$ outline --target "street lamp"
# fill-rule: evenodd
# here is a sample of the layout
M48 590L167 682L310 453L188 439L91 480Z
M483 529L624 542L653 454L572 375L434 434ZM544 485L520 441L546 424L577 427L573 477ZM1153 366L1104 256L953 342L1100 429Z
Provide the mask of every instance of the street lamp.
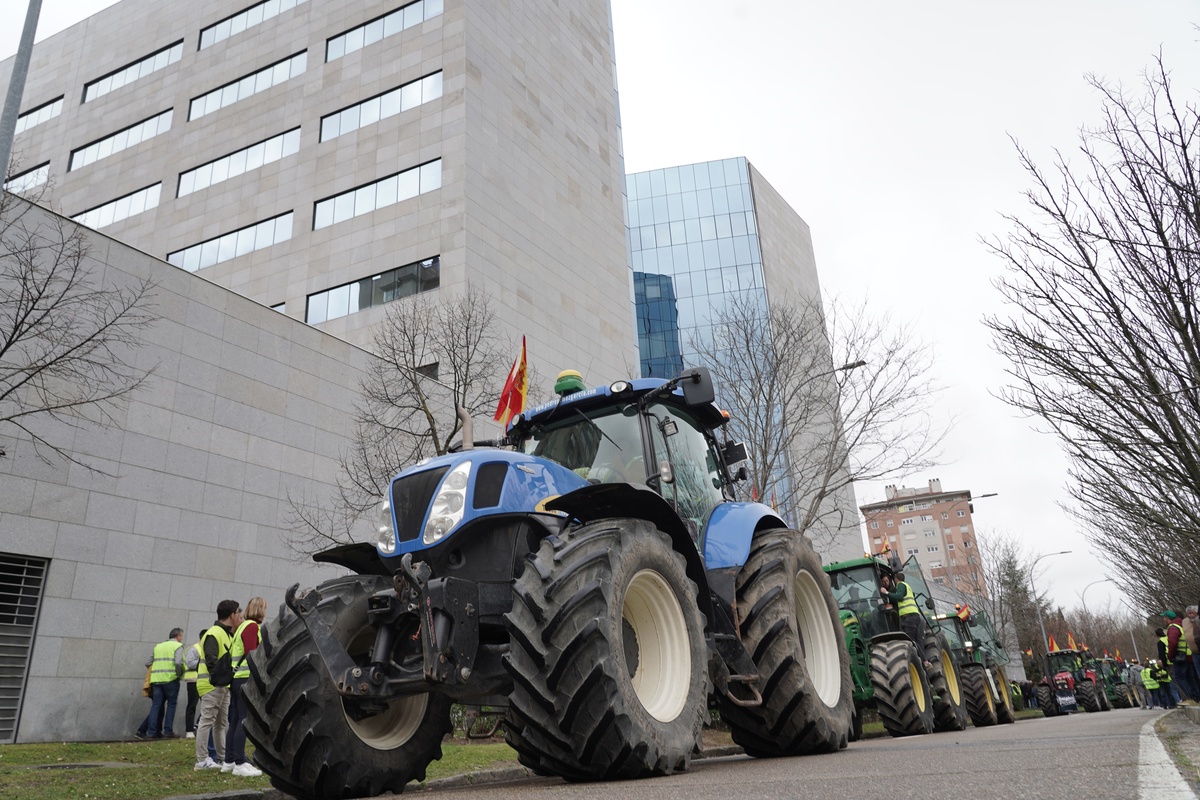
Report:
M1112 582L1112 579L1104 578L1092 582L1085 586L1080 595L1081 603L1085 618L1089 617L1085 599L1088 588L1095 585L1106 582ZM1088 634L1089 640L1093 638L1094 630L1089 620L1088 629L1089 627Z
M1068 550L1052 553L1044 554L1035 559L1029 569L1029 577L1032 597L1037 613L1040 628L1043 640L1043 647L1044 653L1049 654L1048 641L1045 630L1042 616L1040 612L1040 603L1037 597L1036 590L1033 577L1035 568L1038 562L1044 558L1052 556L1071 553L1073 551Z

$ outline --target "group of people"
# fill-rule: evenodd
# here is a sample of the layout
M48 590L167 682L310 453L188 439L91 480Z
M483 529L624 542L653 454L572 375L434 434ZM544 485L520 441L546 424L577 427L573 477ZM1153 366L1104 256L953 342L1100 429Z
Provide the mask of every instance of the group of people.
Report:
M1197 605L1187 607L1182 617L1172 610L1162 612L1164 627L1155 628L1157 658L1148 659L1144 665L1135 657L1126 669L1124 678L1134 695L1134 699L1145 709L1159 708L1172 709L1180 705L1200 705L1200 642L1197 638L1200 633L1200 618Z
M215 624L200 633L197 642L184 648L182 628L173 628L166 640L156 645L148 662L151 705L150 713L134 735L144 739L172 738L180 684L187 687L186 738L195 740L196 770L218 769L239 777L258 777L263 773L246 758L246 736L244 726L247 711L242 689L250 676L248 655L261 644L267 604L263 597L253 597L243 608L236 600L222 600L217 606Z

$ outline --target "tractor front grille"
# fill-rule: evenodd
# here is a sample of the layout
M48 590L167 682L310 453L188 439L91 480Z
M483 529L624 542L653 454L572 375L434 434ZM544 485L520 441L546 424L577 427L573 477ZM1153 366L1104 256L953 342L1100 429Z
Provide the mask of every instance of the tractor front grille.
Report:
M428 511L430 503L448 467L438 467L393 480L391 487L391 502L396 521L398 541L402 542L414 540L420 535L423 522Z

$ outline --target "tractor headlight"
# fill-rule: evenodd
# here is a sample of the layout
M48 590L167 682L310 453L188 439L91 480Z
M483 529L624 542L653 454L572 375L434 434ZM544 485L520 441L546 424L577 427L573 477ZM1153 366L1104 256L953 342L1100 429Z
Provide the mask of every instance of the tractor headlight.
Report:
M445 477L437 494L432 501L429 518L425 526L422 538L424 544L431 545L443 538L461 521L465 506L465 495L472 462L465 461L453 468Z
M973 649L974 645L973 641L968 640L963 643L965 644L964 645L965 649L969 650Z
M379 517L377 531L377 547L383 554L390 554L395 551L396 541L392 524L390 498L384 496L379 505Z

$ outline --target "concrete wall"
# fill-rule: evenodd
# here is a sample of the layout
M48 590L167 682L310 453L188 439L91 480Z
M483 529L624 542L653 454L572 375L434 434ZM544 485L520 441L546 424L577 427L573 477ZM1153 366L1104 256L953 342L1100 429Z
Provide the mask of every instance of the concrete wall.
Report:
M339 572L301 561L288 547L288 495L326 496L337 474L336 458L351 430L350 412L367 354L356 347L102 235L83 229L91 251L85 263L90 274L110 285L151 278L157 322L145 333L135 361L156 371L109 430L56 428L47 433L107 475L58 461L44 464L14 431L0 426L0 444L8 453L0 462L0 552L50 559L50 563L16 741L95 740L129 737L150 707L140 692L146 658L172 627L183 627L188 644L213 621L216 604L227 597L245 604L254 594L268 598L272 617L286 587L297 581L309 585ZM29 218L35 225L51 221L50 212L34 208ZM174 730L184 730L181 703Z

